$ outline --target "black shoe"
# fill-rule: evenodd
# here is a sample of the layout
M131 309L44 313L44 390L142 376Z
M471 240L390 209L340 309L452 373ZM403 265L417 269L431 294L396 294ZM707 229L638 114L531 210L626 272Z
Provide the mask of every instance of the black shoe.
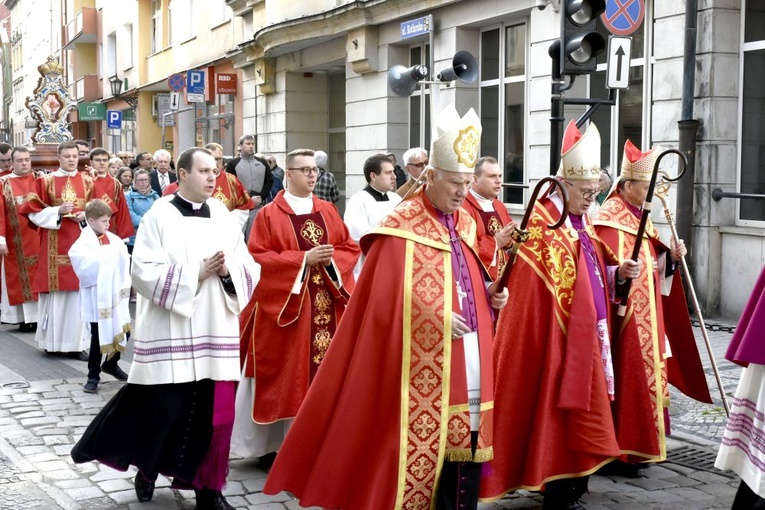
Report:
M87 362L89 358L85 351L72 351L74 352L69 352L65 353L65 357L72 359Z
M26 333L35 332L37 328L37 327L36 323L27 323L23 322L19 324L19 332Z
M155 482L150 480L146 479L140 471L136 475L134 482L135 490L139 502L148 502L152 500L155 484Z
M638 478L644 475L645 470L648 466L645 464L624 462L624 461L617 459L600 468L596 473L597 474L603 476L619 476L627 478Z
M235 510L235 508L228 503L223 495L219 492L202 489L195 489L196 497L196 510Z
M88 380L84 386L83 389L84 392L94 394L92 393L97 393L97 389L99 381L100 380L94 379L88 379Z
M121 369L116 363L110 364L106 362L101 365L101 369L103 372L112 376L116 379L120 381L126 381L128 378L128 374Z
M277 452L271 452L259 457L258 460L260 468L264 470L269 470L272 466L277 456Z
M569 502L556 501L550 500L552 499L544 498L542 510L586 510L586 508L577 501L567 501Z

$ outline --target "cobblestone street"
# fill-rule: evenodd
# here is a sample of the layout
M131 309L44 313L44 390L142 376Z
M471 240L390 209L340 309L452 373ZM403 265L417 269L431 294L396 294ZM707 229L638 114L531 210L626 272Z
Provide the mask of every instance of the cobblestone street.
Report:
M0 508L85 509L194 509L194 492L170 490L168 479L159 478L152 503L137 503L132 481L136 471L119 472L96 463L74 465L68 453L95 415L123 384L103 376L97 395L82 392L86 366L82 362L52 358L35 351L32 334L21 334L6 325L0 327L0 340L12 356L6 355L0 370ZM583 502L589 510L610 509L729 509L739 481L732 474L717 472L712 465L725 422L725 417L709 360L698 327L697 337L715 404L711 406L695 403L673 390L671 411L673 435L668 441L669 461L649 468L641 478L629 479L616 476L593 476ZM266 475L253 460L233 459L225 493L229 502L238 509L267 510L299 508L298 502L286 494L266 496L261 491ZM723 356L731 335L730 331L712 331L710 336L726 392L730 396L735 390L741 369L724 360ZM540 508L542 499L540 495L521 491L496 502L481 504L482 509L511 509ZM54 379L39 378L44 373L62 374ZM18 364L14 364L14 356L20 356Z

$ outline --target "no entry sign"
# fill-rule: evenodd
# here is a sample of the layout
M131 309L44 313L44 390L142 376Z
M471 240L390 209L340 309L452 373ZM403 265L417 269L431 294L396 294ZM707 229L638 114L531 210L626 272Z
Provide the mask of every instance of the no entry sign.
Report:
M645 9L644 0L607 0L605 12L601 15L601 19L605 26L612 34L624 36L632 34L639 28L643 21L645 14Z

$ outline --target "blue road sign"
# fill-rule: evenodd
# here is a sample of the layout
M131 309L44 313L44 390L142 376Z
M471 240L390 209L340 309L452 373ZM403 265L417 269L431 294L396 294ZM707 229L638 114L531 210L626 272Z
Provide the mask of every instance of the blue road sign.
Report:
M204 102L205 88L205 71L193 71L191 70L187 72L187 101L192 102L200 103Z
M122 119L123 112L119 110L107 110L107 129L121 129Z
M601 15L601 19L608 30L614 35L623 36L629 35L633 33L639 28L643 21L645 13L645 9L644 0L607 0L605 12Z
M401 39L406 39L429 33L430 30L428 16L400 23L401 24Z

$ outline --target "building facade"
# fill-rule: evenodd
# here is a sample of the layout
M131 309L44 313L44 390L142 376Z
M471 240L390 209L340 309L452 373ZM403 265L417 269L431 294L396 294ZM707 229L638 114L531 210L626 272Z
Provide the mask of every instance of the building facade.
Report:
M498 2L491 0L280 1L230 0L226 2L253 32L233 61L244 74L244 127L257 133L259 150L279 156L299 147L323 148L330 154L331 167L347 196L363 187L362 163L371 153L391 151L400 155L410 146L429 146L430 102L436 111L453 101L461 113L474 106L483 122L481 154L495 156L505 168L505 182L531 184L549 173L551 59L547 48L560 34L560 0L517 0ZM713 201L712 190L765 193L763 105L760 77L764 73L765 28L762 3L751 0L708 0L699 2L694 117L699 120L693 214L693 279L704 310L734 318L739 314L765 258L765 201L729 198ZM685 22L685 3L645 1L644 21L633 37L629 89L619 93L616 106L602 108L592 117L603 134L602 163L618 169L626 138L646 150L652 146L677 147L681 108ZM430 64L435 72L449 68L457 50L468 50L477 58L480 73L475 84L456 83L432 91L423 86L406 98L395 95L388 86L387 71L394 65ZM605 57L595 74L579 78L567 95L574 97L607 97ZM433 19L432 33L410 38L402 37L402 23L430 15ZM512 214L521 215L530 192L509 189L503 198ZM566 119L576 119L584 110L566 106ZM656 211L654 221L663 225L663 217Z

